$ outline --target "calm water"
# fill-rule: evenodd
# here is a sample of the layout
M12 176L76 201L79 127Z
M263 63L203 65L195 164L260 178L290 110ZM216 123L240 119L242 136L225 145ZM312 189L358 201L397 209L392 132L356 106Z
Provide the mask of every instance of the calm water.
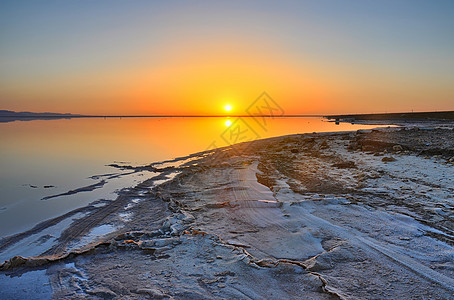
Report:
M156 174L145 172L133 174L106 166L112 163L126 163L134 165L141 165L187 155L193 153L242 141L297 133L343 131L372 128L377 126L343 124L337 125L318 118L285 118L265 119L243 118L218 118L93 118L50 120L20 121L0 124L0 237L29 229L40 221L59 215L99 199L114 199L116 195L115 191L125 187L132 186ZM93 177L93 175L114 174L121 176L109 180L103 187L90 192L85 192L43 200L45 196L54 195L97 183L108 176Z

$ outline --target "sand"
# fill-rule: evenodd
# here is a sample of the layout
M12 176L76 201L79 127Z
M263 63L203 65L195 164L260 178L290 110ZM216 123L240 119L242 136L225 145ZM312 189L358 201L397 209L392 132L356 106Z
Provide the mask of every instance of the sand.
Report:
M423 128L415 126L353 132L293 135L240 144L149 166L160 175L122 192L116 200L101 206L91 206L68 215L76 220L49 244L43 239L42 253L33 257L14 257L0 265L0 289L7 298L102 299L324 299L394 299L403 298L426 299L450 299L454 293L454 157L454 132L452 128ZM46 234L63 219L46 221L31 232L0 241L0 251L9 255L25 253L24 240ZM117 166L134 170L135 166Z

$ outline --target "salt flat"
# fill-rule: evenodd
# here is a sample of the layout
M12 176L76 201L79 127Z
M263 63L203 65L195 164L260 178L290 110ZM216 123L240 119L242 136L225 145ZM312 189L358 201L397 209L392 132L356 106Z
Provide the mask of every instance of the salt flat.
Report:
M26 295L27 291L14 290L18 276L45 269L47 273L40 275L52 288L52 298L78 299L82 298L143 299L147 298L200 299L236 298L243 299L345 299L392 299L408 297L418 299L450 299L454 292L454 246L453 205L454 176L453 129L389 128L369 131L294 135L250 142L182 158L158 170L162 176L150 179L123 193L112 203L89 211L62 235L67 239L56 240L50 249L33 258L15 257L1 265L0 285L12 298ZM92 233L107 226L114 229L95 238ZM49 292L46 285L41 294Z

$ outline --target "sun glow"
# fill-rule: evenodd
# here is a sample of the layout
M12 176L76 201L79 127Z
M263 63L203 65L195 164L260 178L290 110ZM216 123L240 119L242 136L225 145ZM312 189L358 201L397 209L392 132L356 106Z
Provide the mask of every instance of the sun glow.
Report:
M228 112L230 112L232 110L232 106L229 104L228 104L224 106L224 110Z
M225 121L225 125L228 127L230 127L232 123L231 120L230 121L229 119Z

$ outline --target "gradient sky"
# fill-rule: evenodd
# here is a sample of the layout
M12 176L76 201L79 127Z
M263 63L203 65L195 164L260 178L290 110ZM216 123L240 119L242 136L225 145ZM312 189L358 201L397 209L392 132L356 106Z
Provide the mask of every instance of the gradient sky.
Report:
M11 1L1 0L0 5L0 108L21 111L43 111L91 114L222 114L224 105L229 102L234 108L232 113L241 114L265 90L289 114L359 113L440 110L454 110L454 0L428 1L415 0L351 1L130 1Z

